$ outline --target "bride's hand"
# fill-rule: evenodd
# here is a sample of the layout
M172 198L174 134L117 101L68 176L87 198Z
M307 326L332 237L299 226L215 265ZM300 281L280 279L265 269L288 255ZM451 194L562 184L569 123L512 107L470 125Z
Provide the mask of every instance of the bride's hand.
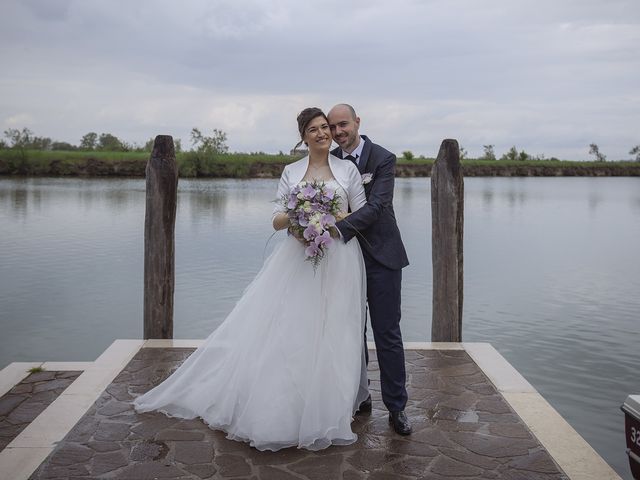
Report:
M350 215L350 213L344 212L339 212L336 216L336 221L340 221L343 220Z
M298 240L299 241L304 244L305 242L305 240L303 236L295 229L291 226L289 227L288 228L288 233Z
M330 227L329 230L330 236L335 239L340 239L341 237L338 229L334 226L335 227Z

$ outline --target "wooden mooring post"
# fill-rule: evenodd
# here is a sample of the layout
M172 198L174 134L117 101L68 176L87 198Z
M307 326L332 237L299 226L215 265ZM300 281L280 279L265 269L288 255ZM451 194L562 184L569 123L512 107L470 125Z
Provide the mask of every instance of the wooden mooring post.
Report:
M433 288L432 328L431 342L460 342L462 338L463 284L463 229L464 193L463 176L461 170L459 145L455 139L444 139L431 173L432 240Z
M158 135L155 139L152 153L146 167L146 201L144 247L144 339L173 339L173 310L175 275L175 252L174 248L178 177L173 140L171 136Z

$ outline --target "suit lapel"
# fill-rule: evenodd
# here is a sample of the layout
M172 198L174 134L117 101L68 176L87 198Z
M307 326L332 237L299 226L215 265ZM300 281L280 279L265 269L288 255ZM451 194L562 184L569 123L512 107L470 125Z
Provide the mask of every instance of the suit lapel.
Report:
M366 136L362 135L360 136L364 142L362 153L358 163L358 168L361 174L366 172L366 167L370 156L371 150L371 142Z

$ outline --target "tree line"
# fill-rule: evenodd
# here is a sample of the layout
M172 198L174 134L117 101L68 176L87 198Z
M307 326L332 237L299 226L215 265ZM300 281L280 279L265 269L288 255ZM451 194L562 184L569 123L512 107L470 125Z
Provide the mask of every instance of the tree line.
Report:
M498 159L495 152L494 145L483 145L483 155L474 160L505 161L528 161L541 160L560 161L555 157L546 158L545 155L532 155L522 150L519 151L514 145ZM602 162L606 162L606 155L601 153L597 144L593 143L589 145L589 154L594 156L595 161ZM635 145L628 153L635 157L633 161L640 162L640 145ZM410 151L403 151L402 158L410 161L417 157ZM460 156L461 160L469 160L467 151L464 147L460 147Z
M20 129L10 128L4 131L4 139L0 139L0 149L16 149L54 151L94 151L117 152L151 152L153 148L154 138L150 139L142 145L128 143L109 133L102 133L90 132L82 136L78 145L74 145L67 142L55 141L48 137L41 137L36 135L27 127ZM223 153L228 153L227 138L227 133L214 128L211 135L204 135L200 129L194 127L190 134L192 146L190 151L208 154ZM175 139L174 144L176 153L182 152L182 144L180 139Z
M69 151L141 152L152 152L154 139L150 139L142 145L128 143L109 133L102 133L90 132L82 136L78 145L74 145L67 142L54 141L50 138L37 136L29 129L25 127L21 129L10 128L4 131L4 136L6 140L0 139L0 149L11 148L30 150ZM193 127L190 133L192 148L188 151L206 155L228 153L227 135L223 130L213 129L211 135L205 135L199 128ZM504 161L559 160L555 157L547 158L543 155L532 155L513 146L498 159ZM475 160L498 160L493 144L483 145L483 155ZM589 154L594 156L595 161L606 162L606 156L600 150L597 144L591 143L589 147ZM640 162L640 145L635 145L628 153L634 157L634 161ZM410 161L416 158L412 151L408 150L402 152L401 158ZM182 142L177 138L174 142L176 154L182 152ZM471 161L465 148L460 146L460 156L462 160L467 159Z

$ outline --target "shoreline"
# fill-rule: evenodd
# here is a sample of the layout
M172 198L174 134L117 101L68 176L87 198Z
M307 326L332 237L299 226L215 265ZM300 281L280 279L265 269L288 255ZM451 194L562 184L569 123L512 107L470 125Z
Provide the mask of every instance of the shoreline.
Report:
M145 177L145 170L149 154L140 152L135 154L102 152L93 155L88 152L71 156L31 152L4 154L0 150L0 177L26 176L43 177ZM462 160L463 175L467 177L550 177L567 176L590 177L623 176L640 176L640 162L580 162L540 160L524 162L515 162L475 160ZM180 178L279 178L284 167L299 158L281 155L228 154L213 158L192 158L189 153L177 155L176 161ZM408 161L400 159L396 165L396 177L430 177L433 159L424 159Z

